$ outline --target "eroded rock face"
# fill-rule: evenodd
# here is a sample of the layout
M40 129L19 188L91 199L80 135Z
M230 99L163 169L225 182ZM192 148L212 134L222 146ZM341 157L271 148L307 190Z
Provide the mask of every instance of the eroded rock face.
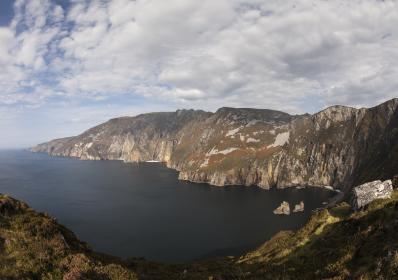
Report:
M393 191L392 184L392 180L387 180L383 182L379 180L375 181L369 182L356 187L353 190L353 196L352 205L355 210L358 210L364 207L373 201L377 199L385 199L390 198Z
M304 115L294 116L274 110L222 108L214 113L190 110L184 110L168 113L153 113L115 119L93 128L78 136L55 140L33 147L32 151L48 153L52 155L76 157L89 160L122 160L128 162L153 160L165 162L168 167L178 170L180 179L196 182L203 182L218 186L231 185L256 185L264 188L277 187L282 188L294 186L330 186L341 189L376 179L390 178L397 173L398 165L398 99L394 99L373 108L359 109L341 106L334 106L313 115Z
M281 215L290 215L290 206L288 202L284 201L283 201L280 206L273 211L274 214Z
M293 213L302 212L304 211L304 203L302 200L300 203L295 205L293 211Z

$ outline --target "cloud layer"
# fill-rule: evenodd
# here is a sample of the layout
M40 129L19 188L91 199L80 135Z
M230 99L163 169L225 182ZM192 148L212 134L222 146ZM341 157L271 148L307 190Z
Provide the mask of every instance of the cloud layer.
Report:
M356 106L370 106L398 95L398 5L393 1L360 0L346 1L334 1L202 0L154 0L72 1L63 7L50 0L16 0L14 7L14 17L9 26L0 27L0 107L18 106L47 108L90 105L103 112L105 103L130 103L139 108L145 102L145 109L156 108L170 109L185 107L201 108L211 110L224 106L271 108L294 112L313 112L335 103Z

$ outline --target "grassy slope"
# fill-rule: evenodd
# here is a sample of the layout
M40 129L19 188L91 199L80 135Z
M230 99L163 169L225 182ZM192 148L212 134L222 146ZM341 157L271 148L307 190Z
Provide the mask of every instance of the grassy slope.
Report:
M396 191L391 199L373 202L365 211L353 213L349 205L344 203L330 209L316 212L305 226L297 232L281 232L256 250L239 258L226 258L199 263L176 266L169 266L161 265L149 267L144 262L137 266L138 272L145 267L150 276L148 279L185 279L208 279L398 279L398 191Z
M0 196L0 279L89 279L137 279L136 274L123 267L126 265L119 260L93 254L86 245L77 239L74 234L59 224L51 217L45 214L39 213L30 208L26 204L6 196Z
M348 204L343 204L328 210L323 210L315 214L307 224L295 234L287 232L281 233L273 239L254 252L247 255L240 260L246 271L256 271L251 277L261 279L355 279L398 279L398 242L397 238L398 222L398 193L394 193L394 199L374 202L365 212L352 213Z
M94 253L68 230L57 224L54 219L46 215L35 212L25 204L5 196L0 196L0 279L213 279L398 279L398 194L396 190L392 199L373 202L366 211L353 213L347 204L341 204L331 209L317 212L303 228L296 232L281 232L256 250L239 258L224 258L195 263L176 265L158 264L135 259L124 262L116 258Z

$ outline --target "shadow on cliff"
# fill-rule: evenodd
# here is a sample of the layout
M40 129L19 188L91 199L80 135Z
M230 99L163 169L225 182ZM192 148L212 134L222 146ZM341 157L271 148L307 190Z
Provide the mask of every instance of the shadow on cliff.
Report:
M387 124L384 130L379 129L384 126L383 124L384 121L377 112L373 112L368 118L376 118L376 123L379 127L371 128L364 126L357 133L363 135L358 137L365 137L369 139L376 139L376 141L371 142L363 141L362 145L364 146L363 155L360 162L358 163L354 173L356 175L354 179L354 185L358 185L367 182L378 179L383 180L389 179L398 173L398 109L395 109L393 116ZM382 130L383 134L368 136L371 134L381 133Z

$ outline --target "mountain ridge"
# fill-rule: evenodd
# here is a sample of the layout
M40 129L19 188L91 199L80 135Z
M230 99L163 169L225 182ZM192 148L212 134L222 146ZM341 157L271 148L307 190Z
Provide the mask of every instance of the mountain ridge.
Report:
M154 160L165 162L167 166L179 171L179 179L221 186L230 185L256 185L263 188L301 186L330 186L343 190L354 184L359 184L365 180L384 179L397 173L398 162L394 159L386 163L384 159L389 157L390 150L382 149L384 145L396 151L395 140L398 136L398 99L394 98L374 107L358 109L341 105L331 106L315 114L291 115L277 110L222 107L214 113L198 110L178 110L174 112L146 113L133 117L115 118L88 130L77 136L52 140L32 148L33 152L43 152L57 156L67 156L90 160L122 160L126 162L133 162ZM372 166L365 166L367 162L372 162ZM373 173L371 169L380 170Z

